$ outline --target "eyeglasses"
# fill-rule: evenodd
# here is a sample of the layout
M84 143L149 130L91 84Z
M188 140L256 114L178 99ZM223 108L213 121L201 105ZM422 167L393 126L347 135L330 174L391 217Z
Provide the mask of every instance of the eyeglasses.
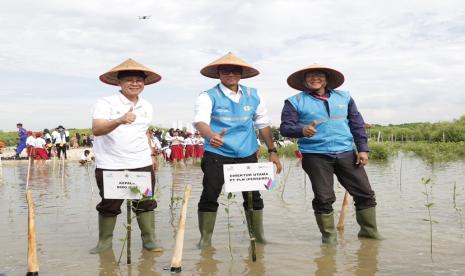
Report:
M229 68L227 69L219 69L219 74L224 75L228 75L232 73L234 75L240 75L242 74L242 70L239 68Z
M144 79L140 78L141 79L137 78L138 79L134 78L135 79L128 78L124 78L120 80L128 83L133 83L142 84L146 81Z
M315 73L310 72L310 73L305 74L305 78L326 78L326 74L325 73L313 72Z

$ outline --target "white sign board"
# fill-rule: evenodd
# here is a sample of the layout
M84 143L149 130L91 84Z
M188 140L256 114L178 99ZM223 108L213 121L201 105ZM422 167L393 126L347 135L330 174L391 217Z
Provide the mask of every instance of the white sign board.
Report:
M265 190L272 189L275 185L275 180L273 166L273 162L265 162L263 163L254 163L232 164L224 164L223 166L225 185L225 192L235 192L248 191Z
M103 171L104 193L104 199L141 199L141 193L148 195L152 195L151 186L151 172L131 171ZM140 193L135 193L130 190L136 187L139 189Z

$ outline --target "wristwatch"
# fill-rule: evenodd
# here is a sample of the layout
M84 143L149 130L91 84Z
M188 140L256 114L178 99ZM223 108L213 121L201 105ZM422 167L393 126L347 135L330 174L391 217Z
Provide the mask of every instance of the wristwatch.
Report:
M277 149L274 147L270 149L268 149L268 153L273 153L271 152L277 153Z

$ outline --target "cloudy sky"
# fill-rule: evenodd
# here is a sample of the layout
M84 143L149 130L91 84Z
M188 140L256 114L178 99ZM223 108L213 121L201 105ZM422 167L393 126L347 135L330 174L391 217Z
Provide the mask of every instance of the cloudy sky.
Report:
M116 93L117 89L99 82L98 76L130 57L152 68L163 76L162 81L145 89L142 96L153 104L155 112L153 124L170 128L175 121L188 123L193 115L193 106L198 93L215 85L215 80L202 77L199 72L202 67L230 51L241 57L260 70L260 76L242 81L245 85L257 87L265 98L273 124L278 126L284 99L298 92L287 86L286 79L292 72L316 62L335 68L344 73L346 81L341 88L350 91L364 117L366 122L382 124L452 120L465 114L465 6L460 0L402 0L380 1L282 0L216 1L212 0L130 1L115 0L101 1L94 0L66 1L53 0L31 1L4 1L0 13L0 130L14 130L17 122L23 122L26 128L36 130L61 124L67 127L87 128L91 125L91 109L97 98ZM140 20L142 15L151 15L150 19Z

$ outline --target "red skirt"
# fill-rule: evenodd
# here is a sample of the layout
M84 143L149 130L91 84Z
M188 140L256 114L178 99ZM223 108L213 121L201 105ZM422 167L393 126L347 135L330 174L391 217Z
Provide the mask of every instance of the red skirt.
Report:
M36 148L35 151L35 160L41 160L39 159L48 160L48 156L46 150L42 148Z
M172 146L171 147L171 160L182 160L183 158L183 149L182 145L174 145Z
M194 157L194 146L192 145L186 145L185 149L185 153L184 158L187 158Z
M203 145L194 145L194 157L197 158L202 158L204 153L204 149Z
M34 156L34 147L32 146L27 146L27 156L29 157Z

